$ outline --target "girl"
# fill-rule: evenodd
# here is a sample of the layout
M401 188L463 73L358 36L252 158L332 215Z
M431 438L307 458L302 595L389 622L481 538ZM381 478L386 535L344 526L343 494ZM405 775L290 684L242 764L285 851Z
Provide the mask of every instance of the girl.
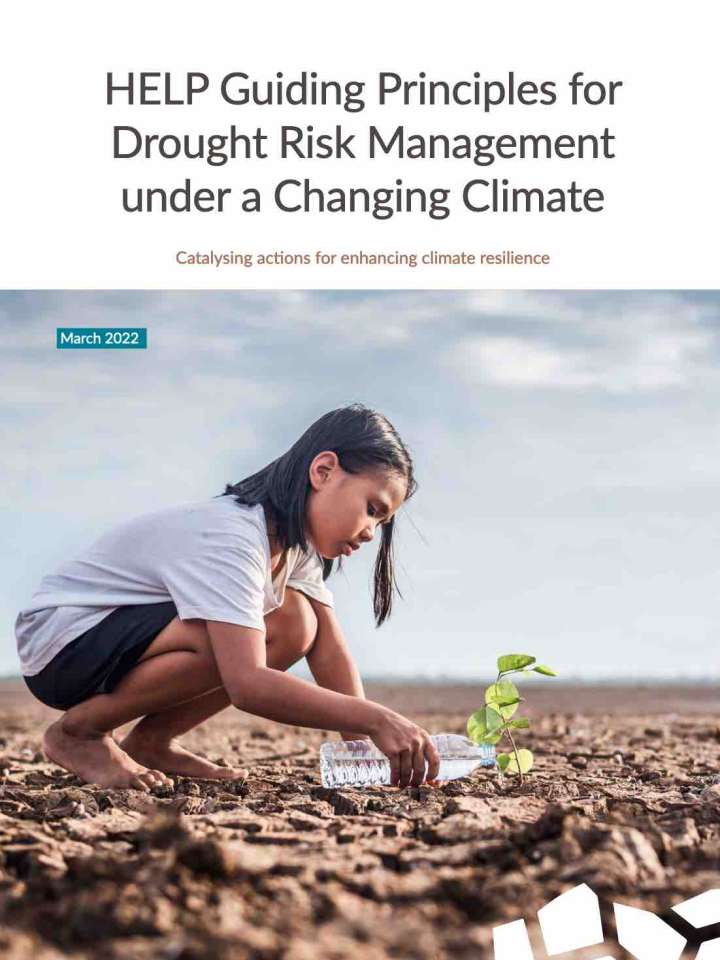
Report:
M395 712L365 698L360 677L332 609L332 597L325 584L335 559L349 556L382 529L374 576L374 612L378 627L390 615L395 588L392 542L396 510L415 490L412 459L388 419L362 405L353 405L329 412L313 424L283 456L210 501L172 508L126 523L100 538L89 550L42 581L29 606L18 615L16 633L25 682L37 699L66 713L45 732L43 746L49 759L93 784L147 790L170 784L168 774L217 778L235 778L241 771L218 766L181 748L174 740L229 705L283 723L339 731L346 739L366 735L389 757L394 784L419 783L437 777L439 758L427 732ZM305 655L317 686L283 671ZM112 736L117 726L142 718L120 744Z

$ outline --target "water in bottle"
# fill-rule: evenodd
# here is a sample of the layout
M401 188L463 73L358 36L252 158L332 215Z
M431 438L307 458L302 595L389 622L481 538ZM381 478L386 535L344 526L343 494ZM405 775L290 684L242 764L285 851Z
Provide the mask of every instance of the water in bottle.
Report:
M391 775L389 760L370 740L351 741L327 741L320 747L321 780L324 787L381 785L390 785ZM454 734L438 734L431 737L440 755L440 766L437 780L450 780L467 776L479 766L495 767L495 747L487 745L477 745L465 736Z

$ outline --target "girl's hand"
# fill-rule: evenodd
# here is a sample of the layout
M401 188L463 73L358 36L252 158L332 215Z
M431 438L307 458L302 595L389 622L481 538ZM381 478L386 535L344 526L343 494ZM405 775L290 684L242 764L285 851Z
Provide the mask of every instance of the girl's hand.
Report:
M427 731L391 710L383 708L382 713L370 733L370 737L374 743L389 759L391 770L391 784L401 787L420 784L426 779L426 764L428 780L436 780L438 775L440 760L438 752Z

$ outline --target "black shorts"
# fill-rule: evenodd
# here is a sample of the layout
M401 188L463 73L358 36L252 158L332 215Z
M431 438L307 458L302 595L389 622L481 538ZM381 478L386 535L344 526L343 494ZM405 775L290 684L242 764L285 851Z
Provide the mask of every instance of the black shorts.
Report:
M66 645L40 673L24 678L29 689L41 702L55 709L66 710L96 694L109 693L136 664L156 637L178 615L174 602L159 603L119 607L92 628Z

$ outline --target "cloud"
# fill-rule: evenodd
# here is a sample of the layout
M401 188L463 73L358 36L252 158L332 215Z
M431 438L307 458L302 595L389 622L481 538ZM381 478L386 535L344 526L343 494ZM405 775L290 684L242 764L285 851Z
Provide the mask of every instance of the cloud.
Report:
M285 450L316 415L339 403L361 398L388 414L414 452L420 489L399 522L399 560L404 597L379 639L373 630L368 592L373 557L359 557L333 582L344 627L369 673L483 672L490 652L527 642L555 664L576 673L624 671L629 643L636 663L656 662L661 673L685 669L689 649L699 665L708 662L719 582L714 534L719 465L715 440L720 393L719 296L689 292L491 292L454 291L152 292L90 291L0 294L4 350L0 364L0 440L4 467L0 484L6 556L0 559L0 620L9 635L14 617L41 575L121 518L216 493ZM148 326L148 351L55 351L54 326ZM15 666L10 641L0 653L0 665Z
M446 351L444 363L467 382L514 388L564 390L601 390L613 394L655 391L696 385L699 379L718 381L718 336L713 324L718 319L717 306L692 303L671 295L670 301L651 295L644 300L619 296L590 305L594 318L567 328L568 319L579 319L583 298L574 303L557 296L549 301L540 295L522 294L515 303L504 294L498 297L473 296L472 303L482 317L504 311L503 317L512 333L497 330L465 335ZM508 315L513 315L516 328L523 317L522 336L515 333Z
M580 351L563 351L546 344L534 342L515 337L493 336L483 336L467 339L452 352L457 366L470 378L478 374L480 379L493 383L514 386L535 386L578 387L587 386L593 382L592 373L585 368L586 359Z

